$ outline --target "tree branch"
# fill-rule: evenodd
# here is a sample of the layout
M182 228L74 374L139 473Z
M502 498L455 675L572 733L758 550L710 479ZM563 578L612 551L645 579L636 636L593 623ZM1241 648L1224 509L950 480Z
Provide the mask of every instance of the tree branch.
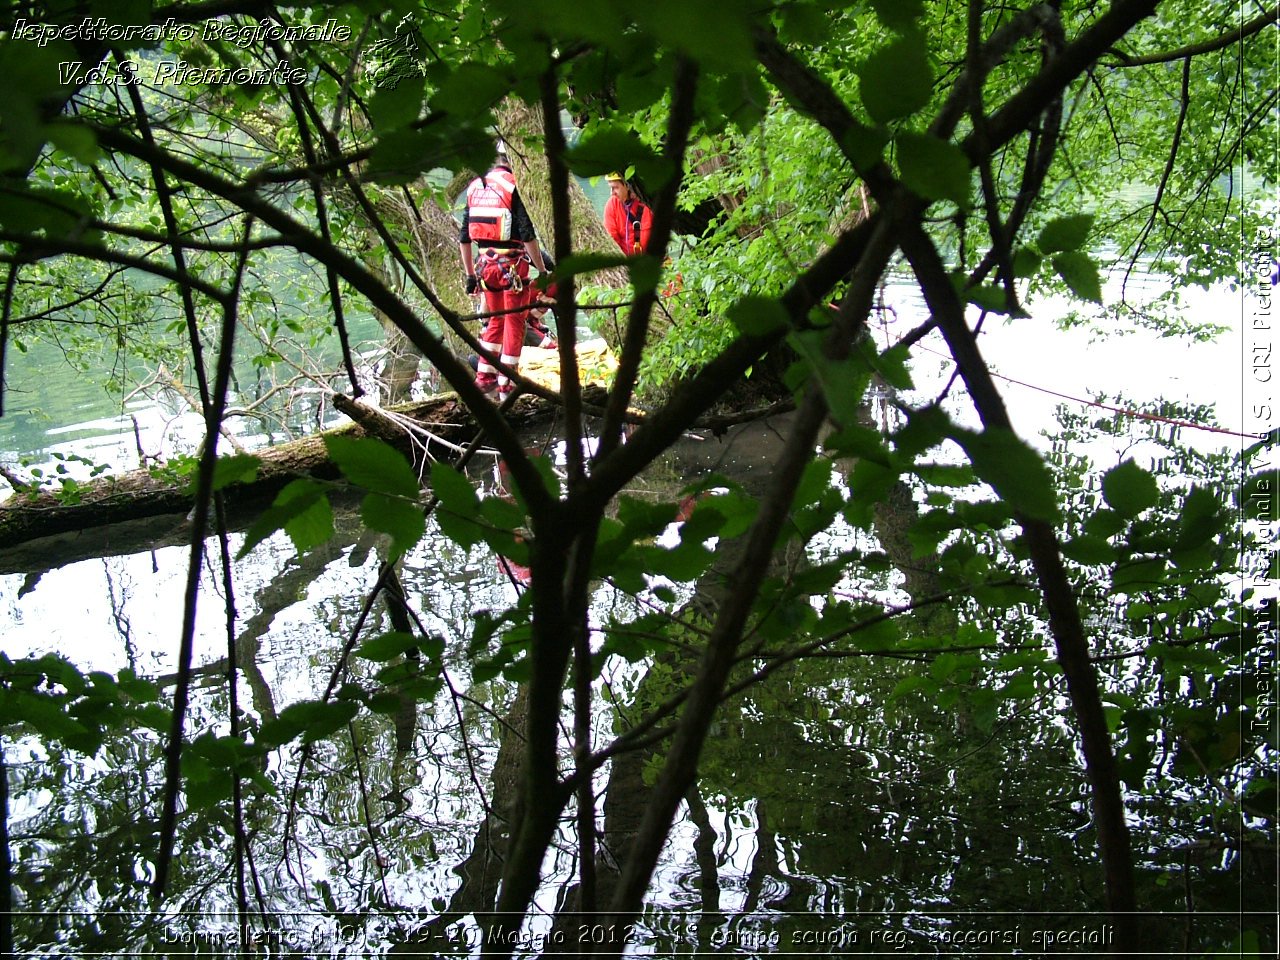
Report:
M1119 50L1109 51L1119 59L1118 67L1130 67L1175 62L1182 59L1188 59L1225 48L1259 32L1268 26L1280 20L1280 3L1268 11L1230 31L1219 36L1196 44L1191 44L1169 51L1139 56L1131 56Z
M181 765L185 719L189 698L197 603L212 496L214 472L217 460L217 438L225 410L232 369L239 294L249 251L246 247L239 258L231 287L220 299L223 309L223 320L213 392L205 410L205 437L197 474L183 619L178 658L178 671L169 737L165 750L165 787L161 817L159 847L151 893L157 902L164 897L171 865L176 831L178 795L181 788ZM254 227L251 214L246 219L243 235L247 243Z
M648 249L643 255L661 260L670 241L679 189L683 181L684 159L690 130L695 118L694 103L698 82L698 69L695 62L681 55L676 66L671 108L662 156L668 161L670 178L657 195ZM647 341L650 318L657 299L657 284L638 290L627 324L622 353L609 397L595 461L602 460L620 445L622 418L631 401L638 371Z
M1108 904L1115 917L1122 949L1134 943L1132 912L1135 906L1129 837L1110 738L1080 616L1052 525L1019 515L1049 615L1049 623L1080 727L1106 879ZM918 221L924 205L893 181L881 163L863 175L883 209L894 211L893 226L956 362L985 428L1013 432L1008 413L964 318L964 306L933 243ZM986 147L995 148L1017 134L1009 125L1012 118L1022 116L1030 124L1037 114L1030 92L1050 99L1097 55L1084 58L1108 33L1127 22L1118 10L1132 16L1153 4L1143 1L1117 4L1069 51L1049 64L993 118ZM763 61L777 84L821 123L843 149L855 121L834 91L811 73L776 42L759 43ZM971 160L982 159L972 135L965 145Z
M561 391L565 420L568 485L571 490L580 485L584 477L584 467L581 387L576 352L577 338L576 277L568 276L556 283L556 314L561 376ZM557 74L553 65L544 72L541 82L541 101L545 145L551 194L554 262L563 264L573 251L572 223L569 195L569 172L564 159L566 146L560 124L560 104Z
M1154 227L1160 206L1174 169L1183 134L1186 119L1190 103L1190 85L1192 57L1187 56L1183 62L1180 92L1179 111L1166 164L1161 176L1152 205L1151 213L1137 240L1125 274L1121 289L1121 299L1124 300L1128 282L1144 247L1146 241Z
M326 244L303 224L244 185L226 179L204 167L148 145L111 127L92 126L103 146L147 162L154 161L170 173L232 203L277 231L292 247L323 264L330 264L376 308L382 311L440 371L505 458L530 507L533 512L550 512L553 502L510 424L474 384L474 372L454 355L402 300L384 286L364 265L331 244ZM57 244L20 234L16 239L31 248L51 247L58 252L94 252L95 259L103 259L101 246L59 240ZM445 319L461 326L460 318L437 300L433 305ZM165 276L170 274L144 261L144 268ZM209 286L184 275L184 282ZM12 238L5 232L0 232L0 242Z

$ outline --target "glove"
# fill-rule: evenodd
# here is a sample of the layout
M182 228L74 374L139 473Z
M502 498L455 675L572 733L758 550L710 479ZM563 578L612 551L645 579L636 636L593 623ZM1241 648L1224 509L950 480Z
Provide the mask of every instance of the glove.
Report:
M466 293L469 297L475 295L479 289L479 282L476 275L472 274L468 274L465 281Z

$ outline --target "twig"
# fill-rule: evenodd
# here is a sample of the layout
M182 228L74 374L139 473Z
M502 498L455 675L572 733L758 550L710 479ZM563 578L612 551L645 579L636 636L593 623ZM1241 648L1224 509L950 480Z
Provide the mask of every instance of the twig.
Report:
M197 602L214 473L217 457L217 435L225 407L231 374L239 294L248 255L247 248L240 257L230 288L218 298L223 307L223 320L213 397L206 416L206 438L197 474L195 503L192 522L192 538L185 595L182 631L178 659L178 678L175 688L173 714L165 754L165 787L160 826L160 840L151 892L156 901L163 898L168 880L175 838L185 716L189 698ZM247 240L252 234L253 216L246 217L243 235Z
M1151 205L1151 213L1136 243L1121 286L1121 299L1124 300L1128 282L1139 258L1143 252L1146 241L1154 227L1161 203L1173 172L1182 138L1190 101L1190 83L1192 60L1191 55L1184 58L1181 81L1179 107L1179 113L1176 121L1168 158Z

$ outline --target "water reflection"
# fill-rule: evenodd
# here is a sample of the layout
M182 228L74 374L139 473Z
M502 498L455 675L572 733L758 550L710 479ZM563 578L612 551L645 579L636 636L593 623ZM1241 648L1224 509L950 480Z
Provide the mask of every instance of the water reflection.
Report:
M1061 691L1051 686L983 721L978 689L946 709L893 692L919 665L880 658L813 658L788 667L727 703L654 879L645 915L630 934L638 952L675 956L701 950L748 956L765 953L988 952L994 947L1049 952L1049 936L1078 951L1103 937L1101 879L1076 747L1061 725ZM406 608L443 638L448 683L427 701L400 696L304 751L295 744L271 755L265 768L243 769L250 850L250 907L266 916L263 938L309 953L474 953L496 899L519 771L525 690L500 679L475 682L467 649L478 611L510 606L521 586L489 552L459 548L432 529L372 610L369 635L403 627ZM159 951L198 944L230 950L235 903L230 891L228 791L212 738L227 731L226 655L217 578L207 570L191 731L209 736L191 749L173 897L156 923L146 894L161 784L158 733L143 726L111 737L93 760L23 740L4 744L11 771L11 826L19 910L17 929L19 943L68 951ZM324 690L383 559L350 510L339 513L335 539L301 557L280 537L237 566L237 661L247 719L257 727ZM0 583L7 654L63 651L87 670L133 668L169 683L185 551L170 547L51 569L33 586L18 572ZM1239 917L1210 916L1245 891L1245 908L1270 909L1261 852L1196 849L1194 813L1143 805L1140 903L1199 914L1151 926L1152 952L1227 943ZM616 698L596 716L596 742L623 730L690 672L700 627L714 618L738 549L730 540L702 580L676 598L690 629L688 648L605 670ZM643 480L637 495L670 498L693 476L726 471L750 490L763 484L786 424L764 424L726 440L689 440ZM643 812L660 745L621 754L597 777L601 822L598 902L607 903ZM556 951L584 934L606 944L621 934L581 917L570 823L543 870L547 881L525 943ZM634 599L600 584L592 606L597 623L628 622L640 612ZM776 557L779 569L798 570L853 534L836 528L803 553ZM367 691L396 691L378 679L381 664L353 657L343 681ZM502 474L491 462L476 472L485 495L502 496ZM902 595L931 587L885 576L870 588ZM201 921L181 910L218 912Z

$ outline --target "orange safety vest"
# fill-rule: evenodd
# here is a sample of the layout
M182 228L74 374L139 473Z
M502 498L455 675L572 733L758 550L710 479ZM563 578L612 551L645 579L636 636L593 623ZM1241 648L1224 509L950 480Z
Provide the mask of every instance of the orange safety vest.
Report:
M510 170L494 169L484 176L473 180L466 192L470 238L478 244L499 242L503 243L511 241L512 201L517 184Z

